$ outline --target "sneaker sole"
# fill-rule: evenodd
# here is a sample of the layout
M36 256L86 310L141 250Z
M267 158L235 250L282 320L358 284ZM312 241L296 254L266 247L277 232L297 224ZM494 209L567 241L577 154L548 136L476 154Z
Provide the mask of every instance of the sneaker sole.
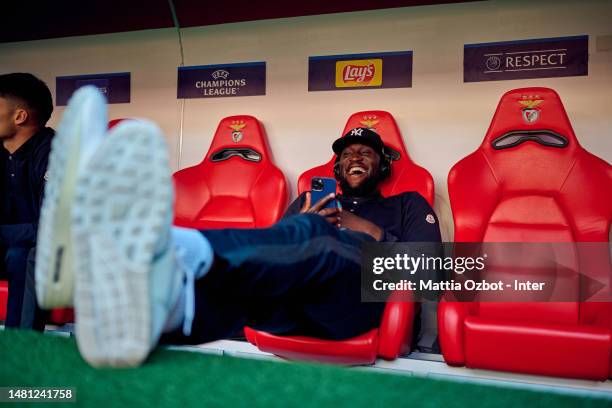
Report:
M111 130L107 140L92 159L86 171L78 182L76 199L73 210L73 226L78 252L75 301L77 342L82 355L92 366L135 366L144 361L156 340L151 328L152 301L150 296L151 274L155 251L164 231L170 231L173 192L166 144L160 130L152 123L131 121L121 124Z
M41 210L37 243L35 269L37 298L40 306L46 309L73 305L74 292L74 248L71 227L71 210L79 167L83 158L82 149L83 143L92 142L83 139L84 133L95 139L102 136L106 129L106 110L104 98L93 89L83 89L73 96L63 117L57 134L53 139L48 168L50 177L45 186L45 196ZM102 112L103 116L97 117ZM100 123L95 123L98 118Z

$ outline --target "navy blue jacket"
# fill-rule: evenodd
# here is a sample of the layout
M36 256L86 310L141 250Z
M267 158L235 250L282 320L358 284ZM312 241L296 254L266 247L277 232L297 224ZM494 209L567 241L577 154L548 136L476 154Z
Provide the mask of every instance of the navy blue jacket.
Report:
M426 200L418 192L406 192L386 198L377 191L366 197L355 198L338 195L337 199L342 206L343 211L349 211L379 226L383 231L382 242L441 242L441 238L437 216ZM283 217L298 214L305 201L305 193L302 193L289 207Z
M55 132L50 128L42 128L16 151L12 154L0 146L0 246L11 246L20 245L31 246L35 245L39 217L44 192L45 178L52 138Z

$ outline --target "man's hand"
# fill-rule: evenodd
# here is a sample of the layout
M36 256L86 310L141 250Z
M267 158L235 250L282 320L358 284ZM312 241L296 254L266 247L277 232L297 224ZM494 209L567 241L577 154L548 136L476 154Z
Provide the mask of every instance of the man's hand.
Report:
M355 231L363 232L373 237L376 241L380 241L382 238L383 232L381 228L375 224L348 211L340 210L338 216L337 215L338 221L337 225L339 228L343 227Z
M306 191L306 196L304 204L300 210L300 213L315 213L320 215L324 217L329 222L334 225L338 225L338 217L339 209L335 207L331 208L323 208L328 202L335 198L335 194L331 194L323 198L313 205L311 207L311 193Z

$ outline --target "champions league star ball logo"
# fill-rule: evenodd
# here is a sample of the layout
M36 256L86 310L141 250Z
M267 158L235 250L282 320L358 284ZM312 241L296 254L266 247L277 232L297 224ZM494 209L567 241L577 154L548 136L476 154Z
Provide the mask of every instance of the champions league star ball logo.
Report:
M233 121L232 122L229 126L233 131L231 135L232 137L233 142L237 143L241 141L243 138L243 133L240 131L247 125L243 122L245 121Z
M540 99L536 99L540 96L536 96L532 97L522 97L525 99L517 101L524 107L521 112L522 112L522 117L525 122L530 124L535 122L539 119L540 115L540 109L535 108L539 105L544 101Z
M211 74L213 78L214 79L216 80L220 78L223 79L227 79L229 76L229 72L224 70L216 70Z
M486 61L485 63L487 70L492 71L498 71L501 66L501 59L497 56L489 56Z

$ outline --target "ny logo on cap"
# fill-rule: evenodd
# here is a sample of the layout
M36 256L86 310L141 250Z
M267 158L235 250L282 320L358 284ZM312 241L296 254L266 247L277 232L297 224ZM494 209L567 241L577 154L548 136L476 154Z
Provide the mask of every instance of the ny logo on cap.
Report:
M361 128L355 128L354 130L353 128L350 134L352 136L361 136L363 131L363 129Z

